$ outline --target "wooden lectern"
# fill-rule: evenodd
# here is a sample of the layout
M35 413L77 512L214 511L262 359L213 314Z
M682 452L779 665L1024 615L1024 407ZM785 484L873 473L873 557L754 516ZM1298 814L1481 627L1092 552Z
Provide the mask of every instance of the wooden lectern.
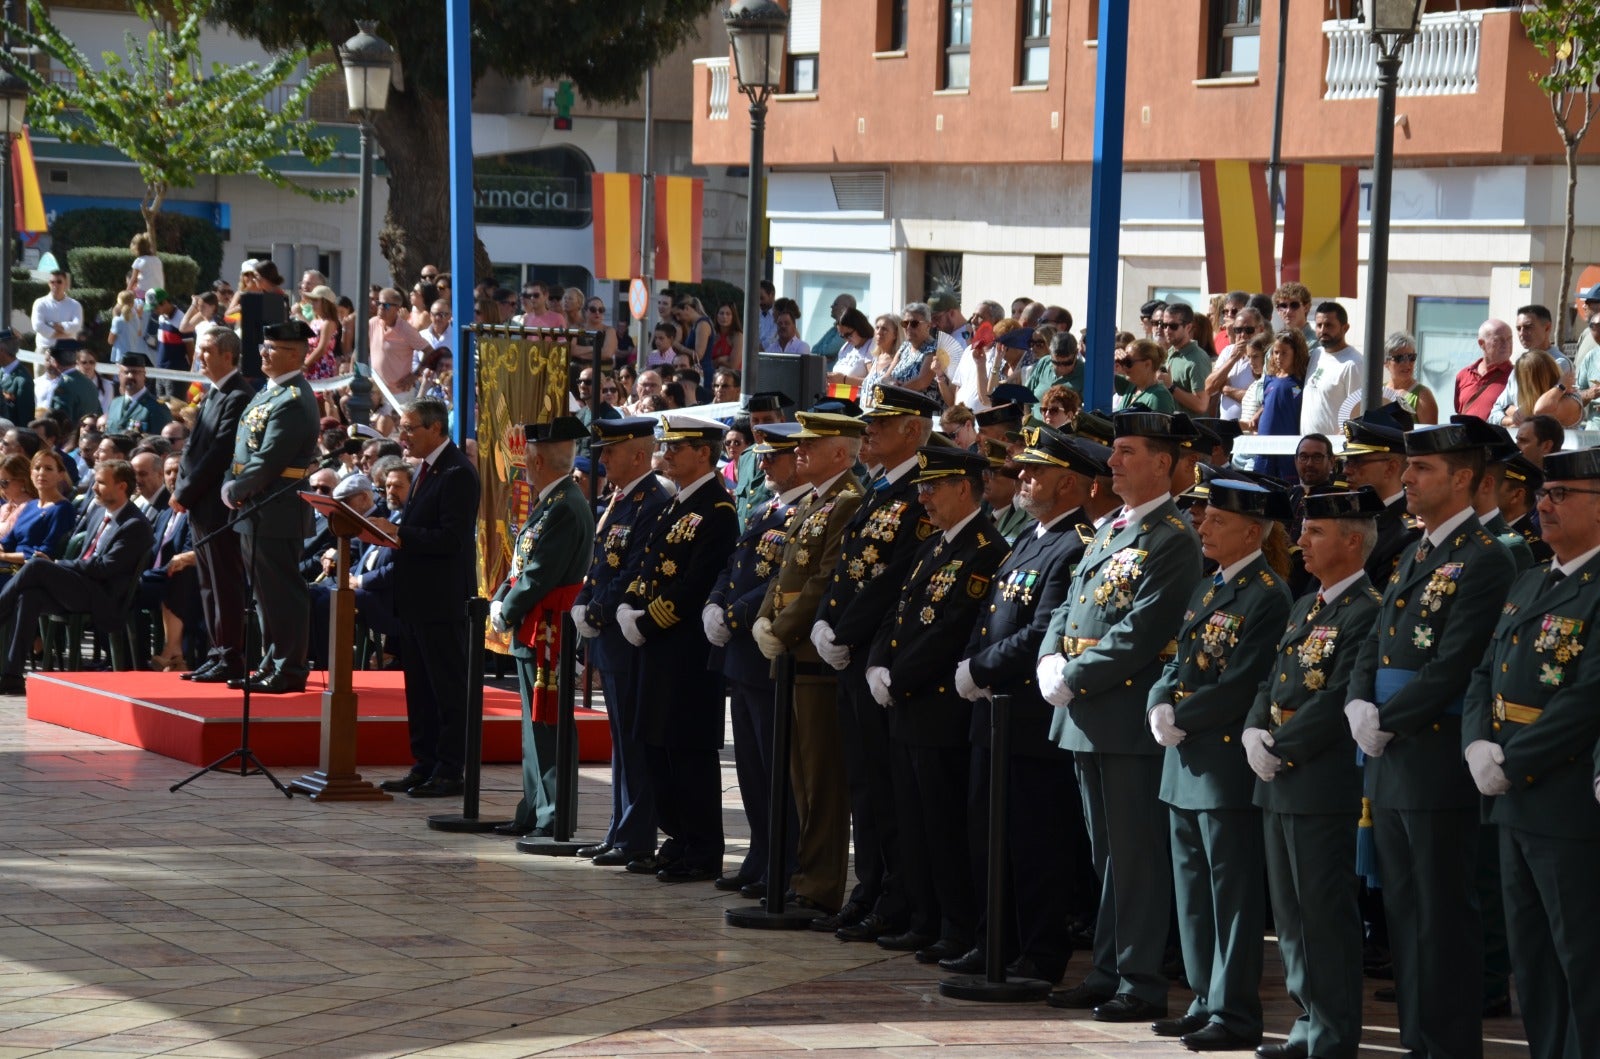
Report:
M319 769L290 782L289 788L319 802L391 800L391 796L362 778L356 770L357 696L352 687L355 611L353 590L349 588L351 538L359 539L373 545L395 547L400 543L339 499L304 491L300 497L324 515L337 541L336 587L330 596L328 685L322 699Z

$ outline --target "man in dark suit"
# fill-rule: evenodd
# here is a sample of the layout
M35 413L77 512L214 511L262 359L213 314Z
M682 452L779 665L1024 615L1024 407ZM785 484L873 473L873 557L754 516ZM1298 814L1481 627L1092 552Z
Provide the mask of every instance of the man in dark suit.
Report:
M93 488L101 515L90 528L79 558L54 562L41 552L24 564L0 592L0 613L12 622L3 672L0 676L0 694L19 694L25 692L24 670L42 614L89 614L97 624L106 625L126 619L121 609L134 581L149 562L153 537L150 524L129 501L135 486L134 470L126 461L100 461L95 470Z
M197 572L195 568L189 515L170 507L170 487L175 485L179 471L180 456L172 453L162 463L163 478L169 484L163 489L158 503L152 503L153 550L150 568L144 571L136 595L137 606L156 615L166 632L164 646L166 667L170 669L193 649L204 647L197 626L200 620Z
M312 332L301 320L292 320L264 328L260 356L268 382L241 413L229 475L220 492L223 503L241 514L234 527L240 538L241 552L255 594L263 637L261 659L254 676L230 679L229 685L242 688L247 678L254 693L280 694L304 691L308 670L309 594L298 569L299 550L311 524L310 509L298 496L316 451L318 420L316 400L301 372Z
M980 920L975 947L959 959L941 962L942 968L973 975L985 971L983 936L990 928L1004 932L1009 976L1059 981L1071 952L1064 881L1073 878L1073 856L1087 857L1087 842L1069 755L1047 737L1054 710L1037 691L1034 666L1052 614L1066 598L1077 563L1094 531L1084 507L1096 479L1110 471L1090 448L1048 427L1024 428L1025 449L1014 458L1021 468L1018 499L1036 523L1023 529L1011 553L992 579L988 600L955 675L956 691L974 704L969 737L972 746L968 806L974 876L981 916L988 849L991 694L1010 695L1011 753L1008 763L1008 805L1039 809L1010 813L1007 846L1011 890L1007 902L1011 915L997 925Z
M447 436L449 409L441 400L422 399L409 403L400 415L399 433L407 455L419 461L402 523L376 523L401 541L394 555L394 606L399 622L413 765L407 776L380 785L419 798L451 797L461 793L465 751L465 704L467 696L467 600L477 594L475 542L480 493L480 479L467 457Z
M123 433L141 435L159 434L171 419L171 412L146 385L146 369L151 366L149 357L139 351L129 351L118 364L119 395L112 400L106 418L106 432L111 433Z
M661 830L668 838L656 855L658 881L672 883L714 879L719 875L724 851L719 755L724 733L724 693L720 682L704 679L710 644L697 617L739 533L735 506L716 471L715 458L726 429L721 423L670 412L663 419L663 468L679 491L654 525L642 558L614 616L625 640L641 651L636 679L638 706L637 729L645 749Z
M578 442L591 436L582 421L572 416L557 416L551 423L524 426L527 482L535 492L515 542L509 576L494 594L489 618L496 633L510 634L522 705L523 793L513 820L494 829L500 834L552 836L558 805L556 698L551 692L560 655L562 628L592 555L595 520L588 503L571 473ZM531 642L521 633L532 617Z

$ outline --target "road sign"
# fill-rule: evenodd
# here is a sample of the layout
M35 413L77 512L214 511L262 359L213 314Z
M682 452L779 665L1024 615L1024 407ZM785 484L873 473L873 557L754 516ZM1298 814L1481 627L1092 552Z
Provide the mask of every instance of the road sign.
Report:
M648 307L648 290L643 280L639 278L633 278L630 284L628 300L631 314L634 320L644 320Z

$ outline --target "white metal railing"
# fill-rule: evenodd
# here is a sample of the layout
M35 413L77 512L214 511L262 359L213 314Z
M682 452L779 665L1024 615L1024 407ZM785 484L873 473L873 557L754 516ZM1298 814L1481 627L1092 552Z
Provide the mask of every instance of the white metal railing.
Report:
M1477 92L1483 10L1424 13L1417 37L1401 51L1402 64L1399 71L1398 94L1402 96L1468 94ZM1328 61L1325 99L1375 98L1378 93L1377 49L1360 20L1324 21L1323 30L1328 42Z
M711 121L727 121L729 116L730 84L730 65L728 57L696 59L695 65L703 67L710 76L707 119Z

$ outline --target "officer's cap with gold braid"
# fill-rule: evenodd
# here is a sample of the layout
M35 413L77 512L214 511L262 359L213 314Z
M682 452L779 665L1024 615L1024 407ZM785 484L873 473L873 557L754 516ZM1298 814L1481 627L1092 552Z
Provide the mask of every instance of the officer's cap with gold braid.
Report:
M879 384L874 386L872 391L873 407L862 414L867 418L881 418L895 416L915 416L932 419L941 409L939 403L926 394L896 386Z
M1115 431L1111 417L1102 411L1080 411L1073 421L1073 434L1104 446L1108 446L1114 441Z
M1190 419L1190 424L1194 431L1194 437L1179 439L1180 448L1201 454L1209 458L1214 448L1225 444L1223 438L1209 427L1201 418Z
M1198 435L1188 416L1183 413L1169 414L1144 410L1117 412L1112 419L1115 437L1141 437L1180 443L1194 438Z
M632 416L613 419L597 420L590 425L591 447L600 447L654 436L658 422L656 416Z
M532 444L579 441L589 438L589 432L580 419L574 416L558 416L549 423L543 424L525 424L523 428L526 443Z
M1451 423L1425 426L1407 432L1404 436L1406 455L1411 456L1438 455L1457 452L1496 450L1502 443L1502 438L1481 418L1475 416L1454 415Z
M1371 455L1390 455L1403 456L1405 451L1405 427L1381 408L1346 421L1343 430L1346 441L1343 451L1345 456Z
M263 338L275 342L298 342L309 343L316 335L305 321L297 318L265 326L262 331Z
M1255 483L1217 477L1210 482L1208 501L1209 508L1257 518L1287 523L1293 520L1293 507L1286 492L1268 488Z
M989 465L985 456L964 449L929 446L924 446L917 449L917 467L912 480L919 483L960 476L979 480Z
M785 422L759 425L752 428L759 439L749 450L758 455L790 453L798 446L796 436L802 429L801 424Z
M1532 498L1532 491L1541 487L1545 477L1544 472L1520 453L1501 461L1505 480L1515 486L1523 487L1528 490L1530 502Z
M1217 468L1203 463L1195 466L1195 483L1180 496L1192 500L1209 501L1211 486L1215 481L1243 481L1242 473L1236 468L1230 467Z
M1543 462L1543 473L1545 481L1563 481L1600 479L1600 449L1589 448L1580 450L1552 452L1546 455Z
M858 438L862 436L866 425L859 419L834 413L818 412L799 412L796 417L802 429L791 436L797 441L839 437Z
M1242 435L1242 429L1238 420L1213 417L1191 417L1191 421L1199 430L1208 431L1218 439L1218 443L1228 447L1231 451L1232 442Z
M1104 461L1104 457L1095 453L1094 449L1104 450L1090 442L1070 437L1048 426L1026 427L1021 431L1025 448L1014 459L1020 465L1051 466L1071 470L1091 478L1109 476L1109 470Z
M663 426L658 438L663 442L688 442L720 444L729 428L721 422L683 413L668 412L661 415Z
M1519 454L1520 450L1508 429L1503 425L1486 423L1487 428L1494 432L1497 440L1495 445L1488 450L1488 459L1490 463L1502 463L1515 455ZM1451 422L1477 417L1451 416Z
M1372 486L1363 486L1354 491L1309 493L1301 500L1305 519L1352 518L1376 518L1385 511L1385 505Z
M1014 479L1020 475L1020 466L1010 459L1006 443L992 438L983 438L981 442L981 449L987 460L989 470L995 474Z

